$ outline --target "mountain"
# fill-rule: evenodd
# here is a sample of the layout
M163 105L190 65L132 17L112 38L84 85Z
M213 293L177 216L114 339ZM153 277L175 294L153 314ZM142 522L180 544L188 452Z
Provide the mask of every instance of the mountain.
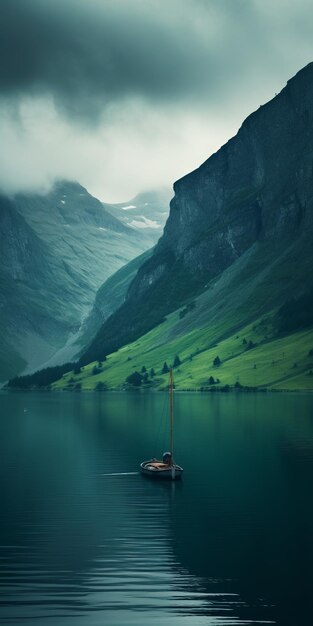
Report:
M312 237L313 233L313 183L312 174L313 152L313 66L312 62L298 73L276 97L247 118L236 136L197 169L174 184L175 195L171 203L169 219L152 256L141 266L129 289L125 302L104 324L82 358L84 364L104 357L135 340L154 328L154 339L168 347L172 339L177 349L181 346L191 354L234 336L252 323L257 327L268 314L271 328L275 328L275 312L290 297L296 298L312 288L311 270L313 259ZM180 307L187 309L187 314L180 318ZM267 334L261 332L262 341L266 342ZM147 341L146 347L152 349L151 340ZM197 338L201 339L201 346L197 346Z
M46 243L41 240L17 210L14 202L4 197L0 197L0 240L1 260L0 279L1 283L0 300L0 347L0 375L2 380L25 367L28 362L40 363L39 353L50 354L61 336L77 325L77 318L75 308L72 303L75 295L75 283L70 279L66 282L61 265L57 267L54 257ZM66 294L69 300L68 306L64 301L62 289L67 284ZM53 292L49 288L50 284L54 285ZM63 285L59 283L63 279Z
M126 297L129 286L136 274L140 266L152 255L153 249L151 249L146 252L136 257L107 279L99 289L96 294L93 305L89 313L83 321L77 333L71 336L68 342L49 360L45 366L53 367L62 363L77 361L89 343L94 338L104 322L112 313L122 305Z
M139 233L144 233L145 237L150 237L151 247L156 243L162 234L164 226L168 217L169 209L169 205L172 195L171 190L163 189L140 193L134 198L128 202L121 203L113 205L104 204L104 207L115 216L123 223Z
M81 330L76 342L76 357L82 352L91 340L91 338L95 337L105 320L122 305L126 298L127 292L130 284L135 277L139 268L145 261L151 257L154 249L151 249L132 260L106 280L97 292L92 309L82 325Z
M76 346L72 348L81 326L92 308L96 293L106 279L129 261L152 246L150 233L139 232L125 224L105 208L103 204L77 183L59 181L47 195L31 194L0 198L1 280L1 293L0 380L21 372L26 367L28 371L48 363L62 363L66 353L72 355L77 352Z
M150 241L141 237L106 210L101 202L89 194L87 190L77 183L67 182L59 182L46 196L36 195L17 195L14 199L16 208L37 234L62 260L63 264L69 273L75 276L82 289L93 296L102 283L115 271L133 257L149 247ZM87 305L91 304L92 299L89 295Z

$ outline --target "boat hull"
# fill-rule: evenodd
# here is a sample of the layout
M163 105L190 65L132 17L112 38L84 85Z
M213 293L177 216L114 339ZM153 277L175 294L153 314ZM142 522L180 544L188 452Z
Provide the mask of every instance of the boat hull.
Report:
M145 476L153 479L162 480L177 480L181 478L183 472L183 468L175 464L171 466L167 467L161 467L162 462L158 462L154 459L149 461L146 461L140 464L140 472Z

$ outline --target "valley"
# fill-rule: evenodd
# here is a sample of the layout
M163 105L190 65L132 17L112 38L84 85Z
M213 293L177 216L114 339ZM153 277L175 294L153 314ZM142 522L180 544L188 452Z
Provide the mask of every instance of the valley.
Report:
M126 265L126 258L139 251L138 232L157 233L160 215L165 215L160 198L153 204L149 228L144 212L149 195L142 195L131 203L119 205L116 212L123 220L116 220L109 205L102 206L110 225L110 243L132 231L126 242L131 251L118 245L119 253L110 264L110 273L119 262L123 267L102 285L69 350L62 352L63 361L77 361L78 373L68 372L52 384L52 389L101 390L133 387L164 389L168 380L162 373L164 364L172 366L177 355L181 364L175 370L175 388L185 390L242 388L304 390L312 390L313 309L309 295L312 290L311 270L313 263L312 233L313 229L312 134L313 62L300 71L275 98L250 115L244 122L236 135L197 169L174 183L174 195L162 237L146 252ZM85 273L80 266L82 295L95 261L91 250L82 238ZM64 190L58 208L68 221L66 227L77 220L79 201L68 207ZM87 233L91 212L99 230L107 228L98 220L104 218L98 202L94 200L83 225ZM295 311L308 303L307 314L296 314L294 324L281 323L282 310L287 311L291 300ZM134 372L138 374L135 385L127 380ZM89 287L96 289L96 271ZM109 246L103 241L103 252L108 255ZM69 242L63 239L64 254ZM213 365L217 356L221 363ZM51 359L47 365L58 364Z
M0 277L1 285L0 380L4 380L22 372L26 373L51 364L55 365L75 358L80 349L76 342L80 335L82 325L87 319L92 309L97 291L106 280L120 268L155 244L160 234L158 229L134 229L114 215L114 204L108 212L101 202L89 194L87 190L77 183L63 181L56 184L47 195L17 195L12 198L1 197L0 217L1 263ZM106 306L111 313L114 308L113 301ZM160 209L166 212L168 205L163 205ZM145 210L149 212L149 205L146 201ZM152 191L150 197L151 203L154 196ZM157 193L154 202L159 202ZM161 221L158 226L162 231Z

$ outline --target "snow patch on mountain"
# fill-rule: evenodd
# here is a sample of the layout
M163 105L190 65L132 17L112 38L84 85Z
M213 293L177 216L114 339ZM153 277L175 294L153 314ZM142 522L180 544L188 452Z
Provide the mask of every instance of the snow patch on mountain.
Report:
M158 223L159 222L147 218L143 216L138 216L139 219L135 220L132 220L129 224L131 227L136 228L145 229L143 228L161 229L162 225Z

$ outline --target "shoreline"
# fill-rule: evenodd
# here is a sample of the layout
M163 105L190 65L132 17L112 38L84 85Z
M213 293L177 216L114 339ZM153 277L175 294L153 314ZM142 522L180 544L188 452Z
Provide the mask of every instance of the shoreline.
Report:
M0 394L23 393L46 393L57 394L64 393L79 394L84 393L89 394L104 395L113 393L132 394L142 394L142 395L163 393L168 394L168 389L142 389L138 388L130 389L112 388L104 390L88 389L73 389L69 388L53 389L45 387L19 388L12 388L0 387ZM250 394L254 393L259 394L288 394L292 393L299 394L313 394L313 389L281 389L240 387L242 388L229 387L229 389L222 388L218 389L175 389L175 394L184 394L219 395Z

